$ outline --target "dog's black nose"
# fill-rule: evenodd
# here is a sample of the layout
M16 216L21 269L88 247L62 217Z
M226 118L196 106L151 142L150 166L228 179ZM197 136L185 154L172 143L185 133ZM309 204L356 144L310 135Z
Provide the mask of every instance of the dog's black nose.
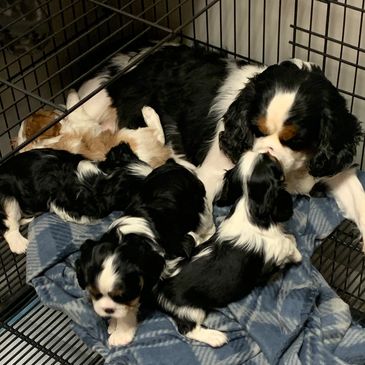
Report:
M114 309L110 308L106 308L104 309L105 313L109 314L113 314L114 313Z

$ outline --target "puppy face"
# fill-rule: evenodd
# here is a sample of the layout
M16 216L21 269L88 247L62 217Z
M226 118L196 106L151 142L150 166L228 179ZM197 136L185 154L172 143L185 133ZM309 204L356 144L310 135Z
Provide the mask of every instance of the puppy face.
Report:
M129 262L123 260L117 246L110 242L104 240L99 242L97 241L88 240L82 245L80 258L76 263L77 278L81 287L89 292L95 312L102 317L122 318L126 316L129 311L138 309L139 303L139 299L143 285L143 278L136 266Z
M225 123L225 130L221 137L221 148L236 162L243 151L252 148L256 150L266 149L281 162L285 173L305 168L314 177L328 176L339 172L351 163L356 151L356 145L359 141L361 136L360 125L356 118L349 113L344 99L335 88L324 76L318 68L308 65L298 65L292 62L283 62L282 64L271 66L253 78L243 89L235 101L231 105L224 117ZM229 146L242 146L232 151Z

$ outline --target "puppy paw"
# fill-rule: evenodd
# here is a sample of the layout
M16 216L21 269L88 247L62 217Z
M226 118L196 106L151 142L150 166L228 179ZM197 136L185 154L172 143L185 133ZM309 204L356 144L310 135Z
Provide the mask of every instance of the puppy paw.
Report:
M145 105L142 109L142 114L145 122L148 127L150 127L155 130L155 136L158 141L162 144L165 144L165 139L163 130L161 124L160 119L158 115L153 108L146 106Z
M196 328L186 334L186 338L187 337L194 340L205 343L211 346L212 347L220 347L227 343L228 342L228 338L227 337L224 333L217 330L209 329L200 327L196 327Z
M20 234L21 233L17 231L14 231L10 232L5 232L4 235L5 240L8 242L10 250L13 252L17 254L22 254L26 252L29 243L28 239L27 239Z
M302 256L298 249L295 247L293 250L292 254L291 255L291 262L296 263L300 263L302 260Z
M123 346L127 345L132 342L133 339L135 334L135 330L123 331L124 332L115 330L109 337L108 342L110 346Z
M34 217L29 217L31 218L24 218L20 220L19 225L21 226L26 225L33 221L34 219Z
M108 329L108 334L112 334L116 330L117 326L117 320L113 318L111 318L109 322Z

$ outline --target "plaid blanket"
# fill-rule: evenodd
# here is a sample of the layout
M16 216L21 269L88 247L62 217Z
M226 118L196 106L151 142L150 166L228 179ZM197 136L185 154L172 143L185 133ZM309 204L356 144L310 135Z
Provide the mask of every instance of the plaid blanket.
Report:
M27 279L35 288L42 302L48 306L64 312L72 319L73 330L88 346L102 355L106 364L180 365L289 364L365 364L365 329L352 321L348 305L340 299L310 262L311 255L322 239L329 235L343 219L333 198L294 197L295 214L287 224L287 230L296 236L298 246L303 256L302 264L290 268L264 287L257 288L244 299L212 313L206 319L206 325L226 332L230 342L220 348L214 349L206 345L186 339L178 333L175 325L169 317L157 311L140 324L134 341L126 347L110 348L107 343L107 323L95 314L85 294L78 285L73 265L78 255L78 248L85 239L99 237L119 214L115 213L93 225L80 225L64 223L53 214L45 214L34 220L29 229L30 244L27 255ZM215 216L218 222L227 213L227 209L215 209ZM360 173L360 178L365 186L365 173Z

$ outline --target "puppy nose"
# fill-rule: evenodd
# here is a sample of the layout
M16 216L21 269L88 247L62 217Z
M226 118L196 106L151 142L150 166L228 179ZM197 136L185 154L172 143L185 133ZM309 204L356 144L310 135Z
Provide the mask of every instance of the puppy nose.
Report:
M104 309L105 313L109 314L113 314L114 313L114 309L110 308L106 308Z

